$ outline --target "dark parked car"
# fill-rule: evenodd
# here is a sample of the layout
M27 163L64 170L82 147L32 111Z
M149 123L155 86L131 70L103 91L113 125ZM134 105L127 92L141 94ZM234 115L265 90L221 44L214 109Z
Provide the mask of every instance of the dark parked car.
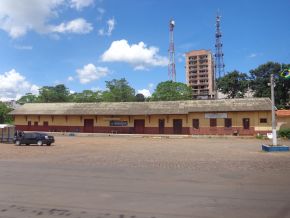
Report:
M36 144L40 146L44 144L48 145L49 146L53 143L55 142L54 137L49 135L45 133L36 133L38 132L30 133L23 133L23 132L20 134L16 134L14 138L14 143L17 145L25 144L28 145L32 144Z

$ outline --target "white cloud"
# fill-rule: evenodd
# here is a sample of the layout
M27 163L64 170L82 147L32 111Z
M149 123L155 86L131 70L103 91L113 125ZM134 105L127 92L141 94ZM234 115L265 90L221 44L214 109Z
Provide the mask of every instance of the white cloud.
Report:
M96 80L100 79L101 77L105 77L109 72L108 68L104 67L96 67L95 65L91 64L86 64L82 69L78 69L76 70L78 77L80 81L80 83L85 84L93 81Z
M52 25L51 20L59 17L59 13L63 7L69 4L75 3L76 7L80 7L88 3L89 0L77 1L73 1L69 3L68 0L27 0L23 1L15 0L0 0L0 28L9 34L13 38L18 38L24 36L27 32L32 31L43 34L64 33L62 32L73 33L89 33L92 29L92 25L83 19L81 18L70 21L66 23L62 23L58 25Z
M149 83L148 86L150 90L154 88L153 87L155 86L153 83Z
M105 33L104 29L99 29L98 32L99 35L104 36L105 34Z
M93 29L92 24L88 23L87 21L82 18L77 18L79 19L76 19L66 23L61 23L60 25L56 26L52 26L51 28L51 32L64 33L72 33L85 34L91 32Z
M250 58L255 58L259 56L262 56L264 54L261 52L257 53L252 53L246 57Z
M15 45L14 48L20 50L31 50L34 48L31 46L19 45Z
M257 57L257 54L255 53L253 53L248 56L249 58L253 58Z
M151 96L150 90L146 89L141 89L143 90L138 90L137 93L140 93L144 95L145 98L146 96L146 98Z
M99 35L104 36L111 36L113 30L114 30L116 23L115 19L113 18L112 18L107 21L108 29L106 32L103 28L98 30Z
M24 35L30 30L34 30L41 33L46 32L46 24L49 18L58 17L58 12L57 8L63 4L65 0L27 0L23 1L15 0L0 0L0 28L5 31L13 38L20 37Z
M77 9L77 10L81 10L86 7L93 5L94 1L95 0L73 0L69 1L71 2L71 7Z
M27 93L38 94L39 86L32 84L26 80L26 78L14 69L13 69L8 72L6 72L2 74L0 74L0 100L12 100L19 99L19 98Z
M66 79L69 81L74 81L74 78L71 76L70 76Z
M155 47L147 47L147 45L143 43L145 42L140 42L136 44L129 45L127 41L128 40L122 40L116 41L112 42L112 43L110 47L107 51L105 51L101 57L101 60L105 62L124 62L133 65L135 70L139 70L154 66L166 66L168 65L168 61L167 57L163 57L158 55L159 49Z
M104 8L97 8L98 14L100 15L97 16L97 20L100 21L103 19L103 16L105 13L106 12Z

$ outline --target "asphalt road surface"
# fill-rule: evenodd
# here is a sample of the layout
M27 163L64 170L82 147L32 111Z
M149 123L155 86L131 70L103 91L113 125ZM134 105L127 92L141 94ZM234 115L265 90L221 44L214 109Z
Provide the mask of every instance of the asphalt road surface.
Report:
M256 217L283 218L290 217L290 153L265 153L260 151L260 145L262 141L251 139L171 139L149 138L99 137L58 137L55 145L50 147L42 146L19 146L0 144L1 151L0 158L0 218L51 218L56 217L79 218L187 218L196 217L201 218L216 217L221 218L228 217L235 218Z

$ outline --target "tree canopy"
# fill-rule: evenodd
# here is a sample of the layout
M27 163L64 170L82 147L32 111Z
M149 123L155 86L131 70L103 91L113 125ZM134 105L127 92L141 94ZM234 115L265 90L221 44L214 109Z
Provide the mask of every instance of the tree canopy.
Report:
M12 121L12 117L9 115L7 114L11 111L13 110L10 108L5 104L1 102L0 103L0 124L9 123L13 122Z
M183 83L170 81L166 81L158 84L156 89L151 98L152 101L169 101L186 100L190 100L192 97L192 91L190 87Z
M102 100L108 102L128 102L135 101L135 91L129 84L126 80L125 78L119 79L121 80L114 79L110 81L106 81L106 86L107 90L102 93Z
M254 97L271 97L271 90L269 85L270 81L270 75L272 74L274 75L275 83L275 102L278 108L283 108L287 106L287 103L289 107L290 96L289 98L290 90L290 80L284 78L280 76L282 69L285 69L290 67L290 65L282 65L278 63L271 62L267 62L266 64L261 65L257 68L250 71L250 86L251 88L254 92Z
M90 102L98 102L102 101L101 91L95 91L95 92L91 90L85 90L79 93L74 93L70 95L69 100L71 102L77 102L81 103Z
M62 84L54 86L45 86L41 88L40 87L38 101L41 102L48 102L46 103L55 102L68 102L69 100L69 92L68 88L64 87L66 86Z
M218 90L227 95L228 98L240 98L244 97L245 94L248 89L248 87L249 83L247 74L236 71L233 71L218 79L217 80L217 86Z

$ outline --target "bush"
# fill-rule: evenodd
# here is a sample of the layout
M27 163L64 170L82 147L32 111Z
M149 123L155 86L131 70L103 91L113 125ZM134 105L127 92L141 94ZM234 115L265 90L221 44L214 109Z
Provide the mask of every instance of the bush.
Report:
M281 137L290 139L290 128L283 128L285 129L280 129L278 132L278 136Z

